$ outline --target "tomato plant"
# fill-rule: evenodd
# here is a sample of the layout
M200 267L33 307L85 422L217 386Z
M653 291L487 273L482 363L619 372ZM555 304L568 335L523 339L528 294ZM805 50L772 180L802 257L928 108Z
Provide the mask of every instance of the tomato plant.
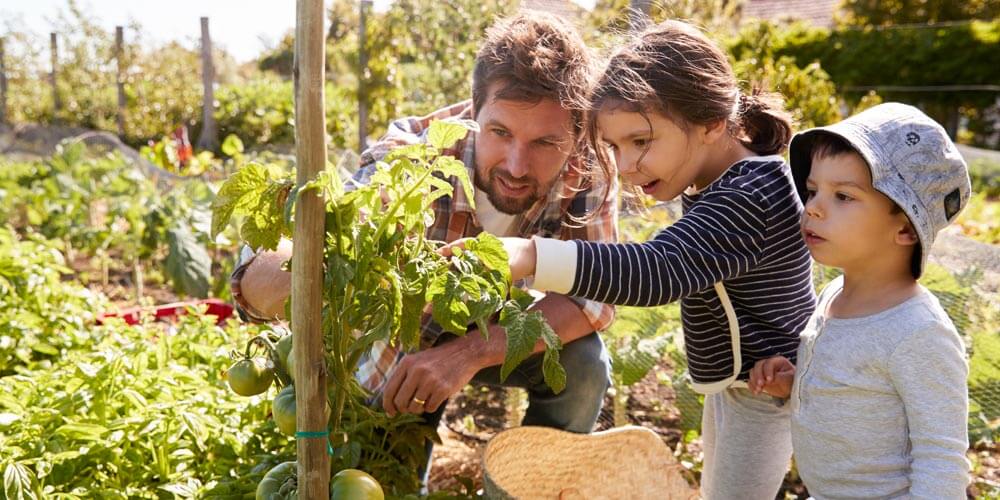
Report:
M467 250L446 259L437 253L438 243L423 237L433 218L432 202L453 192L448 178L457 178L471 201L473 189L463 162L440 154L477 126L472 121L448 120L433 123L428 132L428 144L409 145L393 150L380 162L365 186L345 185L335 170L328 169L306 185L297 188L291 179L259 164L248 164L224 182L213 205L213 232L221 230L235 214L244 216L240 229L242 238L255 248L274 249L282 237L292 237L292 216L297 195L303 190L320 189L326 201L325 246L323 264L323 329L326 367L332 383L328 392L332 409L329 430L335 445L335 470L360 464L390 489L404 493L415 491L419 483L416 473L424 459L424 439L434 436L434 430L417 424L420 418L410 415L391 419L366 405L370 395L353 379L360 357L376 342L385 342L410 350L418 348L422 311L429 302L434 320L448 331L463 336L472 323L487 331L486 322L497 312L507 334L507 353L501 371L505 378L515 366L529 356L539 338L546 344L542 375L556 393L565 386L565 373L558 361L559 340L539 312L526 311L532 300L524 291L511 287L506 255L498 239L485 233L468 243Z

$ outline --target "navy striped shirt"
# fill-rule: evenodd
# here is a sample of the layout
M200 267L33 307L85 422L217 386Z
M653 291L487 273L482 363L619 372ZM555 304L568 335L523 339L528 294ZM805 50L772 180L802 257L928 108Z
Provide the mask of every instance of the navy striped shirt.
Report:
M568 295L619 305L654 306L681 300L682 319L689 372L699 392L718 392L735 380L746 381L755 361L780 354L794 362L800 333L815 308L810 256L798 229L803 206L795 190L788 166L780 156L746 158L730 167L722 176L698 194L683 194L683 217L645 243L611 244L577 241L577 263L574 284ZM724 305L714 285L721 280L738 322L738 342L733 342L733 335ZM737 376L735 359L741 360Z

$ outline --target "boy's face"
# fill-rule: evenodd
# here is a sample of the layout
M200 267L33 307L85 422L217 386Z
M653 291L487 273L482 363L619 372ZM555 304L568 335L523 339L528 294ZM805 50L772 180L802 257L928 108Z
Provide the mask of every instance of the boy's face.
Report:
M820 263L850 271L864 270L872 266L883 266L892 259L904 259L908 263L916 237L905 215L900 211L893 213L894 204L887 196L873 189L869 168L863 158L853 152L837 155L814 158L809 176L806 183L807 199L801 225L803 237L814 259Z

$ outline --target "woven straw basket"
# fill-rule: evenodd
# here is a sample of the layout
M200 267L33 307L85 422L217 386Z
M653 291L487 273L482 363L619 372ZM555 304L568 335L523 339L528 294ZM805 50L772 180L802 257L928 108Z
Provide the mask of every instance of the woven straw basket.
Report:
M489 499L553 499L566 500L589 499L668 499L687 500L697 498L697 491L688 485L680 472L681 466L676 462L669 449L654 432L645 428L630 426L584 435L544 427L524 426L503 431L489 441L484 452L484 494Z

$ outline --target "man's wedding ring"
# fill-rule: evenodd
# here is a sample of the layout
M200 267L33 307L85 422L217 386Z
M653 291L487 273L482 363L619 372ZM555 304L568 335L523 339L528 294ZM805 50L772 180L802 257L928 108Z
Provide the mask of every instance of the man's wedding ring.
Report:
M421 406L425 405L426 401L418 398L414 398L411 400Z

